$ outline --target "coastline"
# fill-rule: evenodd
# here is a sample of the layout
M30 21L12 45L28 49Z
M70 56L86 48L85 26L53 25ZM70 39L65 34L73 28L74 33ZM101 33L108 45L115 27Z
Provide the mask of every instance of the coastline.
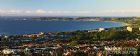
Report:
M121 27L126 26L131 26L131 24L125 22L115 21L101 21L104 22L111 22L116 23L120 23L124 26Z
M121 26L116 26L117 27L121 27L125 26L125 24L121 22L117 22L109 21L97 21L98 22L110 22L110 24L114 23L117 24L117 23ZM114 27L115 29L115 26L110 27L105 27L99 26L101 27L96 26L99 28L93 28L93 27L86 29L79 29L82 31L87 30L91 30L101 28L110 28ZM11 33L13 34L8 33L4 33L4 34L1 35L14 35L12 34L16 35L22 35L22 33L20 34ZM39 32L35 32L23 33L24 34L29 34L41 32L50 32L48 31L37 31ZM78 31L76 30L69 30L71 31L65 30L67 31L56 31L57 32L65 32ZM91 21L85 21L88 22L93 22ZM92 26L94 26L93 23ZM104 24L107 25L109 24ZM82 22L81 24L83 24ZM39 30L39 29L38 28L38 30ZM95 21L95 22L96 22L96 21ZM55 32L55 31L54 31L54 32Z

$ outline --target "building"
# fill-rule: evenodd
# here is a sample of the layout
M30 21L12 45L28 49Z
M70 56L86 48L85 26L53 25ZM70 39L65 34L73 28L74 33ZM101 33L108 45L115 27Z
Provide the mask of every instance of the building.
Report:
M14 53L14 51L10 49L6 49L2 50L2 53L5 54L10 54Z
M132 32L132 27L127 27L127 30L131 32Z
M98 30L88 30L88 32L98 32Z
M106 29L104 28L99 28L99 32L104 31Z
M136 27L132 28L133 27L127 27L127 30L131 32L134 31L140 31L140 28Z

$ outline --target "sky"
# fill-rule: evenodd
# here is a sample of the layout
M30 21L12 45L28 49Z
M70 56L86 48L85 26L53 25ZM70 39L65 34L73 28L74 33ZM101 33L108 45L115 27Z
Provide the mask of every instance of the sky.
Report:
M140 16L140 0L0 0L0 15L3 16L10 16L8 15L13 16Z

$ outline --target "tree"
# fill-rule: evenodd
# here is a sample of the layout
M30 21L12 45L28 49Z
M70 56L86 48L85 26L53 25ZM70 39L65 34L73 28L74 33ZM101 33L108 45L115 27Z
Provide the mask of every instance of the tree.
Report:
M73 56L89 56L85 53L80 51L77 51L76 54L75 52Z

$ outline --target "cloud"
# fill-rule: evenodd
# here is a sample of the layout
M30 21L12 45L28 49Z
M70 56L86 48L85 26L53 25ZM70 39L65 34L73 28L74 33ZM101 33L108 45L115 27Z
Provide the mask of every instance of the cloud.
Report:
M41 13L46 13L46 10L38 9L40 10L36 10L35 12L41 14L39 13L43 14Z
M0 9L0 14L19 14L23 12L22 10L8 10Z
M110 13L140 13L140 9L113 9L111 10L105 10L101 12Z
M92 11L76 11L76 13L92 13Z
M7 11L5 11L1 9L0 8L0 13L5 13Z
M41 9L33 10L25 10L11 9L0 9L0 15L13 15L11 14L16 15L69 15L73 14L73 15L77 14L81 15L79 14L89 14L93 12L91 11L87 11L81 10L77 11L79 10L75 11L71 10L45 10Z
M27 13L30 14L28 13L33 13L33 11L28 10L24 12Z

